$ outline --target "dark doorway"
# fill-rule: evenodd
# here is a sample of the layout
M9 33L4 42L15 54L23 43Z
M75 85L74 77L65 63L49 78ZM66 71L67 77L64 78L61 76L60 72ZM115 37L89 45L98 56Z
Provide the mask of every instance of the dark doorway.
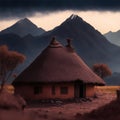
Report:
M76 81L74 87L74 94L75 98L83 98L87 95L85 94L86 92L85 93L86 89L86 85L81 81Z

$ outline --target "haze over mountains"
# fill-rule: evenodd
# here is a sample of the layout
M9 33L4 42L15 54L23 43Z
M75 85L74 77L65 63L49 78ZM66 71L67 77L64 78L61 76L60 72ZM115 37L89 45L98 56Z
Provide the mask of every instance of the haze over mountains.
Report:
M66 45L66 38L71 38L72 40L73 45L76 51L81 57L90 67L95 63L105 63L109 65L113 72L119 72L120 70L120 47L117 46L109 42L102 34L89 24L83 20L83 19L76 15L71 15L71 16L58 26L52 30L46 32L41 28L43 31L44 32L40 35L36 36L34 32L37 29L32 29L34 25L32 22L28 22L31 24L27 25L24 23L26 23L26 19L21 20L17 22L16 24L12 26L7 29L3 30L0 34L0 45L5 44L7 44L8 45L10 49L19 51L20 52L21 52L27 56L27 60L25 62L18 71L20 72L30 64L41 52L49 43L52 37L56 35L56 39ZM17 33L13 32L16 28L17 30L18 31L23 31L23 29L28 29L33 32L30 33L20 35L17 31ZM22 21L23 22L21 23L26 25L22 27L16 27L16 25L17 25L21 26L20 21ZM27 21L29 21L28 18Z
M103 35L112 43L120 46L120 30L116 31L118 32L111 32L111 31Z

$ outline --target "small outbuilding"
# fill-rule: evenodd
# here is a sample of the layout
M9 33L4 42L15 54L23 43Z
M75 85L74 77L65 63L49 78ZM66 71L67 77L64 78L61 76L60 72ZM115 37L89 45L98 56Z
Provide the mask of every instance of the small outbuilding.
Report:
M69 39L68 42L66 46L64 46L58 42L55 38L53 38L49 45L42 52L33 62L30 66L25 69L14 81L13 84L15 88L15 93L19 94L24 98L27 100L31 100L52 99L68 99L75 98L90 97L94 96L95 92L95 88L94 90L95 85L103 85L106 83L90 69L77 54L73 48Z

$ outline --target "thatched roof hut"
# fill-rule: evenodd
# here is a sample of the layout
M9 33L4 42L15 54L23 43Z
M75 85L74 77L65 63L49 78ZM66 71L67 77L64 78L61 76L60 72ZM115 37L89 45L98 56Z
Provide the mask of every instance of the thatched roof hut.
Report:
M52 40L46 49L35 59L33 63L20 74L12 84L16 86L22 84L31 84L38 83L36 84L56 83L68 83L77 81L81 81L84 84L100 85L104 85L105 83L102 79L93 72L84 62L77 54L73 48L70 42L70 40L68 40L68 44L65 47L58 42L57 40L53 39Z

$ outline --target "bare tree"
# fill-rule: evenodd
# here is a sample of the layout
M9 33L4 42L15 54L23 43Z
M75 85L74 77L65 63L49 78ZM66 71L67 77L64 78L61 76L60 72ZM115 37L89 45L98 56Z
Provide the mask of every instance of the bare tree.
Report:
M26 57L22 54L15 51L10 51L6 45L2 45L1 47L0 45L0 74L1 86L1 90L2 92L5 83L10 77L12 74L15 68L20 64L24 62L25 58Z
M112 72L109 67L105 64L101 63L103 64L94 64L92 68L95 73L102 78L109 76L113 73Z

